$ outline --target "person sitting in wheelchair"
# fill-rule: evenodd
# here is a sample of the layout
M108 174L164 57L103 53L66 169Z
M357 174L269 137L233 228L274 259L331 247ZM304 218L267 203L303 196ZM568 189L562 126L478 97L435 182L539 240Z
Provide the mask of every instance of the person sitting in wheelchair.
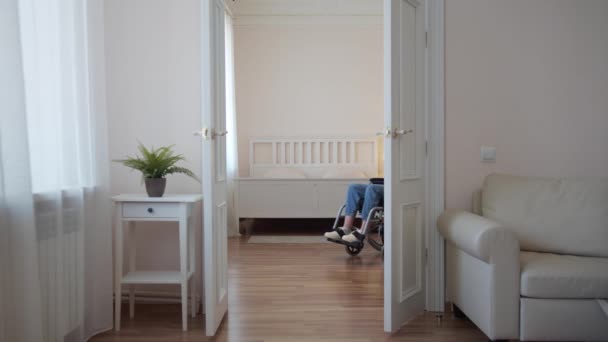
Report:
M372 209L383 205L384 195L384 185L377 181L372 180L372 184L352 184L348 187L346 198L345 216L344 225L324 234L326 238L334 240L342 240L349 243L359 242L363 241L365 232L361 232L361 230L354 227L355 219L358 211L363 219L361 227L366 227L366 219Z

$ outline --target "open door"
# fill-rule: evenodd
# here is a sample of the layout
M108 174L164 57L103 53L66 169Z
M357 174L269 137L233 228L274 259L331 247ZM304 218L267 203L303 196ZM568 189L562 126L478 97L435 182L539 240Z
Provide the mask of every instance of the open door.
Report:
M384 0L385 78L385 122L387 128L385 134L385 255L384 327L386 332L394 332L410 319L425 310L426 255L424 223L425 185L426 141L425 119L425 0Z
M225 83L224 16L225 8L222 0L201 0L202 40L202 101L201 106L203 129L196 133L202 137L202 147L203 221L204 289L206 325L206 336L214 336L226 313L228 301L227 264L227 187L226 164L226 142Z

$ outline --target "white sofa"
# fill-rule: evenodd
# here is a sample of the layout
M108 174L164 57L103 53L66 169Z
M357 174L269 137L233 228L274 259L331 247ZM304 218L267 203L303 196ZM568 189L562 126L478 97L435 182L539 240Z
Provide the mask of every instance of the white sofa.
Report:
M440 215L437 228L446 240L446 271L448 300L452 302L492 340L507 339L519 339L523 341L608 341L608 180L545 179L494 174L486 177L482 190L474 194L474 213L458 210L449 210Z

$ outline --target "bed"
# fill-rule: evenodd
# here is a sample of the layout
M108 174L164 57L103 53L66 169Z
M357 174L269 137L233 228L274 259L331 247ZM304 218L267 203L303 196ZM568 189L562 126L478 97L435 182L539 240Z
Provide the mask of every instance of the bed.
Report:
M333 218L344 201L348 185L352 183L367 183L369 178L378 176L379 165L378 156L378 144L376 138L347 137L337 138L259 138L251 139L249 143L249 177L235 179L235 188L237 221L242 218Z

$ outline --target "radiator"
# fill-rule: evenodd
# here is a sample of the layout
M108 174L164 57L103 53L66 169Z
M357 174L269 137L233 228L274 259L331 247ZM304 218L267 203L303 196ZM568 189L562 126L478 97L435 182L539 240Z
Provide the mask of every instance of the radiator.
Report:
M82 333L84 309L84 263L83 200L82 191L71 192L63 191L58 193L35 195L35 209L41 291L42 307L42 322L44 342L64 342L81 341Z

